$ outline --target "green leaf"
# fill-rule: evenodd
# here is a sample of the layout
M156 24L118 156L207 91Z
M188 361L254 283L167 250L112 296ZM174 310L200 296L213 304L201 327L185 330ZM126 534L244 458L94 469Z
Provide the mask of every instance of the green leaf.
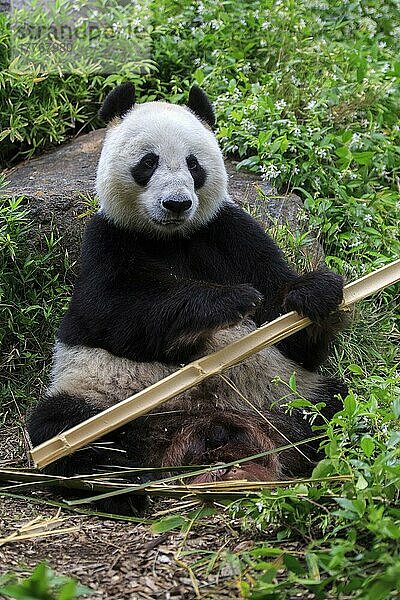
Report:
M256 156L252 156L238 163L236 167L238 170L244 167L252 169L250 168L257 166L260 162L260 158L257 154Z
M287 140L286 136L284 136L281 142L280 146L280 150L283 154L286 151L289 145L289 141Z
M394 399L392 403L392 411L395 417L398 418L400 417L400 397L398 397Z
M351 393L345 398L344 403L344 409L347 414L351 416L355 414L357 406L356 401L353 394Z
M312 473L312 478L315 479L319 479L328 476L333 473L335 472L334 468L330 459L323 459L317 464Z
M196 69L196 70L193 75L194 78L197 84L200 85L203 83L205 77L204 72L200 69Z
M375 446L375 443L372 437L368 435L366 435L361 439L360 444L361 447L365 455L369 458L372 454L374 450Z
M357 498L353 499L343 498L335 498L335 500L339 506L344 509L350 513L353 513L359 516L363 515L365 511L365 501L361 500Z
M159 521L153 524L152 524L151 528L153 533L162 533L170 531L184 526L187 522L187 520L181 516L177 515L170 515Z
M351 364L347 367L349 371L355 374L361 375L363 373L362 369L359 365L355 364Z
M296 374L294 371L290 377L289 382L289 386L292 391L297 392L296 378Z
M393 64L393 71L396 77L400 77L400 61L395 61Z
M63 586L60 590L57 596L57 600L73 600L76 598L77 594L77 582L71 579L63 585Z
M400 443L400 432L393 432L387 442L387 448L390 449L394 448L396 446Z
M296 574L297 575L303 575L305 572L304 566L302 565L298 559L293 556L289 554L285 554L283 560L286 567L288 571L290 571Z
M279 548L267 547L262 546L254 549L249 552L249 555L256 557L272 556L273 557L279 556L283 554L283 550Z
M342 139L343 144L345 144L351 140L353 136L353 132L349 130L347 130L343 132L341 136L341 141Z
M353 159L357 164L364 165L370 165L372 162L372 158L374 157L375 153L371 151L363 151L361 152L353 152L352 157L353 155Z
M366 59L362 58L359 62L359 65L357 69L357 81L358 83L362 83L363 79L364 79L367 72L367 68L368 64Z
M306 553L306 556L305 556L309 571L309 575L311 579L319 581L320 577L320 573L318 563L318 559L315 553Z
M362 490L367 488L368 487L368 483L362 474L360 473L356 483L355 485L356 489Z

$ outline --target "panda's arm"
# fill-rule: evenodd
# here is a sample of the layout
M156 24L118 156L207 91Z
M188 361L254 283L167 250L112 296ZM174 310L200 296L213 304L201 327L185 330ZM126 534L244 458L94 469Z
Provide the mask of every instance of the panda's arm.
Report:
M171 273L164 255L161 251L154 251L157 241L152 241L146 248L143 240L135 241L133 233L125 234L97 215L93 218L86 231L83 247L81 275L75 287L72 299L59 331L59 340L67 344L101 347L117 355L132 359L147 361L157 360L173 362L184 362L203 350L205 342L215 330L237 323L245 316L253 313L262 300L262 294L249 284L219 285L205 279L200 281L190 278L178 278Z
M332 340L343 325L344 320L337 310L343 296L343 280L339 275L327 270L319 270L299 276L288 264L282 252L272 239L248 213L231 203L220 214L215 224L221 233L216 235L223 241L225 251L231 258L240 273L242 281L247 281L262 293L264 300L253 317L258 326L291 310L296 310L301 314L311 318L313 325L281 342L278 347L290 358L310 369L315 369L324 361L328 354Z
M109 278L97 277L98 272L83 278L75 289L68 313L64 317L59 334L60 341L72 345L80 344L103 348L116 355L136 360L151 361L184 362L203 350L205 342L214 330L239 322L247 314L253 313L262 299L259 292L249 285L226 286L194 281L161 281L143 274L135 281L122 281L119 274Z

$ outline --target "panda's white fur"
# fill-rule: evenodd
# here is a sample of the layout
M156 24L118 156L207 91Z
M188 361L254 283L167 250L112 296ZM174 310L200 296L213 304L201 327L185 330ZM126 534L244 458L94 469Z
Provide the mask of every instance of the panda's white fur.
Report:
M224 201L229 201L227 189L227 176L220 148L213 134L188 108L163 102L149 102L135 105L122 120L116 119L107 131L98 167L96 186L102 212L122 227L166 235L190 232L212 219ZM167 195L185 193L192 201L192 208L180 223L167 228L160 224L166 217L162 204ZM132 180L131 168L141 157L150 152L160 155L159 165L147 186L143 188ZM201 164L206 166L207 177L204 185L196 191L193 180L187 167L186 158L191 154L195 155Z
M49 395L65 394L89 398L92 404L103 410L149 386L174 372L179 366L168 366L156 361L151 363L131 361L125 358L117 357L102 349L79 346L70 346L58 342L55 348ZM226 375L242 395L246 397L257 409L283 410L288 398L294 398L287 384L292 374L296 373L298 393L309 399L318 398L323 388L323 378L317 374L308 371L287 358L276 347L269 347L248 359L241 364L226 371ZM243 402L243 398L237 393L220 377L214 376L192 389L165 403L157 412L165 410L186 411L213 406L217 411L233 410L255 413L255 409ZM248 322L229 329L221 330L214 334L209 343L209 352L216 351L255 329L254 324ZM273 381L277 377L286 384Z

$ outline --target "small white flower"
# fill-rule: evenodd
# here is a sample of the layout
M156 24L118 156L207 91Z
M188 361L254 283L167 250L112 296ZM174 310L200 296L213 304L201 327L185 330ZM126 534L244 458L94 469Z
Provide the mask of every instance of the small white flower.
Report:
M275 107L277 110L281 110L287 106L287 104L285 100L284 99L280 99L275 103Z
M354 241L350 244L347 246L350 248L354 248L360 245L363 242L357 237L355 237Z
M352 136L349 146L350 149L352 150L356 149L360 146L361 138L359 134L358 133L354 133Z
M271 24L269 21L266 21L262 23L261 28L264 30L268 30Z
M261 513L263 509L263 503L261 500L257 502L256 501L255 505L257 508L259 513Z
M378 47L383 49L384 48L388 45L387 44L385 41L381 41L378 43Z
M322 158L326 158L327 156L327 150L323 148L317 148L316 152L317 156L318 156Z
M242 119L242 120L241 124L245 131L249 132L250 133L254 132L256 129L256 124L252 121L249 119Z
M311 100L311 102L310 100L306 106L307 111L308 110L312 110L316 107L317 103L315 100Z
M267 181L272 179L276 179L280 174L281 170L271 163L270 165L264 165L261 167L262 179Z
M293 131L294 136L297 137L301 137L301 131L299 127L295 127Z
M364 217L364 221L367 223L371 223L372 221L372 215L370 214L366 214Z
M220 21L214 19L210 21L209 24L212 29L217 30L220 28Z

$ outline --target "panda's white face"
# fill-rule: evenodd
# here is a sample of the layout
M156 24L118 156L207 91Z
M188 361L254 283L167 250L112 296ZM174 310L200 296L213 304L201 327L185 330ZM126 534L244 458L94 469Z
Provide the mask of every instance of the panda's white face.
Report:
M187 234L210 220L227 198L227 176L221 152L213 133L187 108L162 102L151 102L136 105L123 119L112 126L107 133L98 167L96 187L102 211L106 216L124 227L158 235Z

